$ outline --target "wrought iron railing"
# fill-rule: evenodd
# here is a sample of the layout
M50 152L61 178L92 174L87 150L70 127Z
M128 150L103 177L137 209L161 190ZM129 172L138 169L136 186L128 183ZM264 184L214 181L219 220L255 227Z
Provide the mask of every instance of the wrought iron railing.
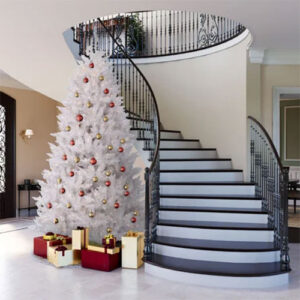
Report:
M144 75L128 55L124 47L115 38L115 34L113 28L108 26L110 24L98 18L96 32L91 32L94 34L80 39L80 53L84 54L84 50L87 45L87 40L92 46L94 51L98 50L103 51L110 59L113 65L113 71L121 88L120 93L123 98L123 102L124 108L131 122L131 129L137 133L137 137L144 142L144 148L148 150L150 154L150 166L145 169L145 257L146 261L151 255L152 251L152 243L155 239L158 214L159 196L159 177L160 173L159 156L160 134L160 121L157 103L151 87ZM96 34L99 39L97 43L90 41L96 41L92 36Z
M98 45L98 47L111 49L111 53L118 52L121 44L126 54L133 58L171 55L200 50L223 43L234 38L242 33L246 29L243 25L233 20L213 15L196 12L162 10L164 11L148 11L124 13L106 16L77 25L74 29L74 40L80 44L80 55L85 53L88 46L93 45ZM107 35L107 31L102 26L103 24L109 31L113 38ZM118 46L114 41L118 41Z
M268 212L268 222L271 227L274 228L274 246L280 249L282 271L290 271L290 264L288 242L288 176L289 168L282 165L279 156L271 139L264 127L255 119L249 116L248 119L249 123L250 155L250 178L251 182L255 183L256 189L256 196L261 197L263 201L262 206L264 211Z

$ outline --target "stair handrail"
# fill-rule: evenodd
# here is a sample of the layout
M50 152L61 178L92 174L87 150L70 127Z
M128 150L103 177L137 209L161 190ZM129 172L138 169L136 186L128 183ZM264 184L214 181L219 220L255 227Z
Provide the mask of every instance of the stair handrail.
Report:
M274 228L274 246L280 249L280 259L282 271L290 271L290 262L288 242L288 192L289 168L282 165L279 155L270 136L265 128L258 120L251 116L248 116L249 128L250 166L250 181L255 183L255 195L262 198L262 207L264 211L268 212L268 224Z

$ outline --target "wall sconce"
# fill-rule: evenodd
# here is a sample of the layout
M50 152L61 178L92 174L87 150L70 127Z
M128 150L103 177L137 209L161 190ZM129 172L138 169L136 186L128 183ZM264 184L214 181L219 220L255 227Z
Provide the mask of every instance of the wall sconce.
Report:
M33 130L31 129L27 129L21 132L23 133L21 134L23 139L24 139L25 142L31 139L34 134Z

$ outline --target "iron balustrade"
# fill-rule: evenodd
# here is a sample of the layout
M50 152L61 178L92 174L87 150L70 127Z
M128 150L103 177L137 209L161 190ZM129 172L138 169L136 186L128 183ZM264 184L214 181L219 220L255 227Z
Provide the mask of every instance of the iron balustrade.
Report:
M256 189L255 191L256 195L262 199L262 207L264 211L268 212L268 223L270 227L274 229L274 246L280 249L281 266L283 271L290 271L290 264L288 242L288 176L289 168L282 165L280 158L270 137L264 127L255 119L249 116L248 119L249 127L250 165L250 178L251 182L255 183Z
M147 11L124 13L110 15L86 22L80 24L74 27L74 40L80 44L80 55L85 53L88 46L99 44L103 47L111 49L112 53L120 51L120 47L115 44L114 39L121 46L128 56L133 58L171 55L184 53L203 49L221 44L230 40L241 34L246 29L240 23L230 19L213 15L196 12L163 10L161 11ZM112 38L105 29L103 31L102 24L112 34ZM116 55L120 56L121 52Z
M149 151L150 155L150 166L145 169L145 260L151 257L152 249L152 243L156 236L156 228L158 219L159 189L160 162L159 157L160 133L160 118L157 103L151 87L144 75L132 60L119 40L115 38L116 34L115 27L110 26L111 23L98 18L97 22L90 23L88 26L89 30L83 30L86 26L80 25L80 55L85 54L86 47L91 46L93 51L103 51L113 65L113 72L120 86L120 95L122 96L124 108L127 114L127 118L131 120L131 129L137 133L137 138L144 141L144 149Z

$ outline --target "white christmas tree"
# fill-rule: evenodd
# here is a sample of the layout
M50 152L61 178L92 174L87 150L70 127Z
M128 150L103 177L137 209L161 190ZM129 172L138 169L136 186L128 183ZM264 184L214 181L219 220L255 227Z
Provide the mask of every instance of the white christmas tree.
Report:
M90 227L91 238L98 241L108 232L111 232L119 238L129 230L143 230L144 221L143 216L144 203L143 194L143 184L140 178L141 169L134 167L137 156L133 143L135 138L130 132L130 123L126 116L120 95L120 89L113 74L112 66L102 52L93 53L90 49L89 54L90 58L82 57L83 61L79 63L76 74L71 82L68 95L59 108L58 124L60 132L53 134L56 138L56 144L50 144L51 153L49 160L50 170L43 171L43 177L45 181L40 181L41 193L37 200L38 213L35 222L40 231L68 234L78 226Z

